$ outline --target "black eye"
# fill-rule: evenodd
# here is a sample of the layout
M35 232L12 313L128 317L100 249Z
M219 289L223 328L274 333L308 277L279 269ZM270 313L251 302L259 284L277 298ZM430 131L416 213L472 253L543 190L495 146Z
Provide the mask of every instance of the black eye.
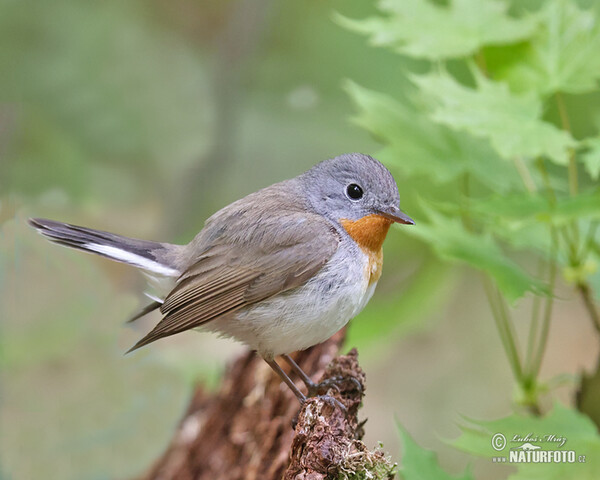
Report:
M358 200L362 198L363 196L363 192L362 188L358 185L353 183L353 184L348 185L346 192L348 197L353 200Z

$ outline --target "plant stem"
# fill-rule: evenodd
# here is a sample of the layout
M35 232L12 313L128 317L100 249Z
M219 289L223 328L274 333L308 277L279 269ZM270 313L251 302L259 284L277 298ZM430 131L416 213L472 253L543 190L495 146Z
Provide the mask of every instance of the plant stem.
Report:
M540 335L537 344L537 348L530 373L531 378L535 379L538 377L547 342L554 301L553 294L555 288L557 268L557 246L558 240L555 228L551 226L550 229L551 236L550 257L550 266L549 279L550 291L546 300Z
M530 326L528 336L525 365L523 366L527 376L531 373L531 369L533 362L533 355L535 351L537 334L539 328L540 310L542 297L539 295L535 295L533 301L532 313ZM545 276L545 261L540 257L537 274L537 278L541 278Z
M583 244L581 253L579 257L583 259L586 257L595 242L595 238L597 229L599 225L598 220L594 220L590 222L590 223L584 244Z
M570 237L568 228L565 226L560 227L560 228L560 234L564 237L564 241L565 245L568 250L568 257L570 266L576 266L580 263L577 254L577 244L575 239Z
M483 283L487 298L490 305L495 323L497 328L506 354L514 376L518 383L523 387L523 373L520 358L515 340L514 332L511 327L510 321L506 307L500 304L503 300L496 290L490 279L484 276Z
M574 148L570 148L569 151L568 177L569 189L570 196L576 196L578 192L578 172ZM572 134L571 126L565 102L561 93L557 91L556 96L559 114L561 121L564 130ZM570 225L572 227L574 238L574 244L569 245L571 249L577 249L576 245L579 241L579 228L576 221L572 221Z
M598 221L591 221L588 232L580 254L578 255L577 247L578 239L578 229L574 224L573 233L574 238L571 238L568 228L564 227L560 227L559 232L563 236L568 255L570 266L578 266L587 254L594 242ZM599 315L594 303L593 299L590 294L590 289L587 283L580 283L577 288L589 313L595 328L600 332L600 322ZM539 158L538 167L540 171L552 205L556 203L556 195L550 183L550 180L543 159ZM568 127L568 118L565 117L566 124Z
M487 276L483 275L483 282L485 291L500 338L514 375L520 385L523 383L523 371L517 346L515 339L516 335L503 297ZM469 175L465 174L463 178L462 188L463 198L461 202L461 216L464 227L469 231L473 231L473 228L469 212L470 208L469 202L470 198L469 193Z
M591 289L587 282L582 282L577 285L577 289L581 296L587 309L594 326L598 333L600 333L600 314L592 296Z
M509 344L511 348L511 352L515 359L517 367L517 377L522 383L524 378L522 364L517 341L516 340L517 336L512 319L511 321L509 310L505 299L497 287L496 289L496 293L498 304L502 313L501 317L503 320L505 329L509 340Z
M571 266L578 266L583 260L589 249L594 241L595 233L597 226L597 221L590 225L590 229L585 242L582 248L582 256L577 256L577 245L579 242L579 229L578 224L574 221L572 225L574 236L574 240L567 243L571 252L570 259ZM600 316L591 294L591 290L587 282L579 282L577 288L582 298L595 328L600 334ZM569 186L569 191L572 196L578 194L578 173L575 155L575 150L571 148L568 168ZM557 91L556 98L560 117L564 129L570 133L572 133L571 127L564 99L561 93Z
M542 412L537 402L538 401L531 403L530 402L527 406L528 411L529 410L531 414L538 417L542 415Z
M550 178L543 158L538 158L537 165L542 177L543 182L549 197L549 201L552 206L555 206L557 201L556 194L551 184Z
M570 152L568 170L569 191L572 196L578 195L578 173L575 155L575 150L571 147ZM561 93L557 91L556 98L560 118L564 130L570 133L572 133L571 127L564 99Z
M513 162L518 173L525 187L529 193L534 193L538 190L532 176L523 160L520 156L513 157Z

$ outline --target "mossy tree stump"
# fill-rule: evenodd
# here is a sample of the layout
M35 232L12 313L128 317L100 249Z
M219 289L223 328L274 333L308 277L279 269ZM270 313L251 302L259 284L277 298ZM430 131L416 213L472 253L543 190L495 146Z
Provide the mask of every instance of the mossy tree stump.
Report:
M139 480L214 480L293 479L314 480L348 478L393 478L394 467L381 451L370 452L362 442L363 426L358 420L358 413L364 393L365 376L358 364L356 349L344 356L336 357L345 333L340 332L326 342L296 354L294 358L304 371L309 372L314 380L333 382L326 393L330 398L310 398L301 408L296 398L261 358L250 352L241 356L230 365L217 392L208 394L201 386L195 391L191 403L166 451ZM346 411L337 403L332 398L344 405Z

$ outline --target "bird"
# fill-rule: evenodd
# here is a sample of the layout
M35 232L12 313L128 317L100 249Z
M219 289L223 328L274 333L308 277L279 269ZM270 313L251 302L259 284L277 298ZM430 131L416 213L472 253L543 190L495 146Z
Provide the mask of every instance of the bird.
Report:
M257 352L289 387L302 404L307 398L276 361L276 357L282 357L308 388L308 395L312 396L318 387L288 354L323 342L342 328L363 309L372 296L382 272L384 240L392 223L414 225L414 221L400 209L400 199L397 185L391 173L381 162L366 154L349 153L322 161L298 176L270 185L226 206L209 217L197 235L186 246L135 239L107 232L46 219L30 218L28 223L53 243L93 253L134 266L168 286L163 294L154 297L153 302L132 317L131 322L158 308L163 318L126 353L131 352L158 340L187 330L198 329L233 338Z

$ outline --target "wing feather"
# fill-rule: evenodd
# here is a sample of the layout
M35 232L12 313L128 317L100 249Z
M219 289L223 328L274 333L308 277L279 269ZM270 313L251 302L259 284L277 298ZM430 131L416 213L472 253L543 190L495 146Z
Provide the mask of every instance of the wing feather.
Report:
M182 274L176 286L166 298L160 309L165 316L152 331L129 350L132 351L158 339L200 326L207 322L303 284L324 266L336 250L340 240L339 234L331 224L320 216L296 209L283 215L276 215L264 208L252 217L255 223L248 222L247 214L252 209L235 210L235 203L228 207L230 216L226 221L232 228L218 228L218 236L214 231L218 221L209 219L205 228L190 245L199 253L194 261Z
M222 275L209 275L205 276L196 275L185 279L168 295L160 310L165 313L175 310L195 299L202 299L207 300L216 296L222 295L229 289L241 283L246 282L256 277L258 273L249 271L245 272L235 269L227 268Z

